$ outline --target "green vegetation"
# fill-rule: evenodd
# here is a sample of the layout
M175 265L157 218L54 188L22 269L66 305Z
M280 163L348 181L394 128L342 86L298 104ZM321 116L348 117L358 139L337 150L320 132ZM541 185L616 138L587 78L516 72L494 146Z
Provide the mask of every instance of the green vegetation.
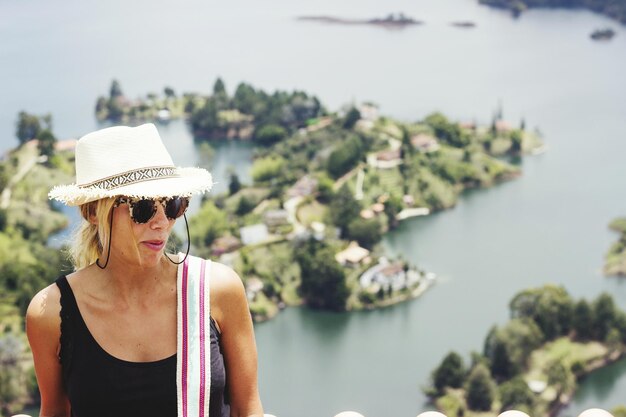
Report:
M235 124L219 125L220 117L246 115L254 130L255 156L252 169L253 184L245 188L235 176L231 176L228 195L212 197L192 220L192 240L198 254L209 256L220 238L243 238L240 228L256 225L254 231L246 231L259 238L232 254L244 280L251 275L251 304L257 318L267 318L276 312L270 305L304 303L316 308L342 309L363 308L393 304L419 293L417 284L400 290L389 287L364 291L359 282L360 275L375 264L382 251L378 245L384 232L399 225L401 212L411 208L438 210L454 206L462 191L471 187L486 187L517 176L520 168L506 162L507 158L531 151L542 145L537 136L522 129L512 129L499 118L495 118L491 127L463 126L436 112L420 122L405 124L383 117L371 116L373 106L361 113L361 108L352 107L344 114L323 114L320 103L304 94L264 93L244 84L240 85L232 98L228 96L223 81L217 80L212 95L201 105L189 110L196 134L216 122L209 137L219 137L221 128L232 129ZM275 279L255 269L262 254L271 258L283 256L298 266L290 280ZM325 263L303 257L299 251L278 254L282 242L305 240L314 234L324 248L319 250L328 258ZM353 241L372 252L366 262L339 266L330 260ZM310 271L323 267L326 275L335 277L338 283L321 286ZM288 124L281 118L286 114L295 115ZM303 180L310 185L295 186ZM324 287L324 293L315 292Z
M307 126L308 122L321 116L325 113L318 99L298 90L291 93L277 91L271 94L255 89L247 83L240 83L232 97L228 95L224 82L218 77L213 86L213 92L209 95L187 93L177 97L172 87L165 87L162 96L151 92L146 98L138 100L130 100L124 94L118 81L113 79L110 89L109 95L98 97L95 109L96 116L101 120L108 120L116 122L158 120L166 121L173 118L188 117L195 137L202 139L219 139L230 138L253 139L260 145L269 146L280 141L300 128Z
M18 117L16 136L21 144L0 164L0 223L0 335L0 415L11 415L19 410L32 399L36 385L24 330L23 318L31 298L39 290L48 285L60 274L69 271L70 267L58 249L48 248L47 243L49 235L67 225L67 219L61 214L53 210L46 195L53 185L72 181L65 168L71 165L70 155L54 152L55 138L50 130L51 120L49 116L40 117L21 112ZM29 140L35 138L40 141Z
M516 16L520 14L529 8L548 7L557 8L555 7L568 8L585 8L605 15L615 19L622 23L626 23L626 3L619 0L479 0L480 3L495 7L504 8L509 10Z
M334 250L326 244L310 238L296 247L294 257L301 270L301 280L300 293L310 307L331 310L345 310L348 297L350 292L346 284L345 273L341 266L334 259Z
M574 301L563 288L549 285L540 288L525 290L516 295L510 302L511 321L500 327L494 326L486 337L483 355L474 354L471 365L467 371L462 359L456 352L450 352L433 372L431 386L425 390L441 411L448 415L483 416L494 416L505 410L517 409L538 417L551 415L554 410L568 400L576 389L577 381L593 370L619 359L626 351L626 313L615 308L612 298L607 294L601 294L590 304L584 300ZM585 320L582 326L571 319L573 311Z
M619 240L612 245L605 257L604 274L609 275L626 276L626 218L617 218L610 223L609 227L620 234Z

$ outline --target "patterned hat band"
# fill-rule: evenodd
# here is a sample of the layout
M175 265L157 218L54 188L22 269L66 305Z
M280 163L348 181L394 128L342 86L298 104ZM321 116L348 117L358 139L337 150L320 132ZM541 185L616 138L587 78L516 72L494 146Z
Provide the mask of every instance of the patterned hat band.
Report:
M128 171L86 184L79 184L78 188L95 188L107 190L111 190L125 186L142 182L167 178L175 178L180 177L175 166L160 166L158 167L147 167Z

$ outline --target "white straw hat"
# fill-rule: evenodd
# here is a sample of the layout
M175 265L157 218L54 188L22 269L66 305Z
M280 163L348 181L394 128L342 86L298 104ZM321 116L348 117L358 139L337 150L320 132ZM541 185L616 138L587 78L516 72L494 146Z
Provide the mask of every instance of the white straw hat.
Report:
M72 207L107 197L122 196L153 198L175 196L188 196L209 191L213 185L212 176L207 170L200 168L180 168L175 166L161 139L155 126L149 123L135 127L117 126L95 131L84 136L77 142L75 154L76 164L76 184L56 186L49 193L49 198L58 200Z

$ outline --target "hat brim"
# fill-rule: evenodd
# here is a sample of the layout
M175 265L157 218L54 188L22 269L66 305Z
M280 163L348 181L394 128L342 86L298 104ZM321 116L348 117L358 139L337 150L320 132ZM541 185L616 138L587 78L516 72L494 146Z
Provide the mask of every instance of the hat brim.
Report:
M104 198L121 196L155 198L177 196L190 196L210 191L214 183L211 175L207 170L200 168L176 168L178 176L174 177L151 179L111 189L106 189L94 187L81 187L75 184L56 186L49 192L48 197L61 202L69 206L77 206Z

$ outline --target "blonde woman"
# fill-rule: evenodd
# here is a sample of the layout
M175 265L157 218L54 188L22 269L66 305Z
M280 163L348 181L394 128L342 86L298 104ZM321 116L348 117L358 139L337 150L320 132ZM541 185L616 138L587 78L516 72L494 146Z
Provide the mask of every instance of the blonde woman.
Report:
M78 141L76 151L76 184L54 187L49 196L70 205L79 206L84 221L74 240L71 252L76 272L61 277L34 297L27 311L27 333L31 345L41 397L41 416L97 417L102 416L193 416L215 417L263 416L257 385L257 356L252 324L242 282L233 270L219 263L202 261L182 253L177 255L166 253L165 246L177 218L184 217L190 195L208 192L212 185L211 174L200 168L175 168L153 124L137 127L113 127L90 133ZM193 301L181 308L181 300L193 285L201 285L200 307ZM196 284L192 270L197 263L204 284ZM197 334L193 327L201 323ZM181 275L186 280L181 288Z

